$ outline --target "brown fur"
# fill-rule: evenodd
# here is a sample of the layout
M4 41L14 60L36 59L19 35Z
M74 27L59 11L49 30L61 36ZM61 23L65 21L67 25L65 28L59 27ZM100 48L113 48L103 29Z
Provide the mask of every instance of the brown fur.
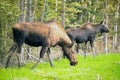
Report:
M82 29L91 29L95 27L95 25L98 25L94 23L88 23L84 24L81 28Z
M50 34L51 38L50 38L52 42L61 41L62 44L63 42L65 46L66 45L70 46L72 43L72 42L68 36L67 35L65 31L60 23L54 20L50 21L49 20L46 24L50 27L52 31L51 32L51 36Z
M17 52L20 53L21 53L21 48L23 44L24 43L28 44L28 45L36 47L41 46L42 46L42 49L41 50L39 59L42 58L43 58L45 52L47 51L47 52L49 56L49 49L51 46L55 46L58 45L62 47L65 53L68 57L68 58L72 64L73 65L75 65L77 62L71 59L73 59L71 54L74 54L70 51L73 44L69 37L67 35L65 31L60 23L54 20L51 21L46 22L48 23L40 23L26 22L16 23L13 28L13 35L15 44L12 46L14 47L18 46ZM15 50L16 49L10 49L13 50L8 57L7 64L6 62L6 67L8 66L10 58L11 58L12 54ZM35 64L35 66L37 65L39 61ZM21 63L19 61L18 61L18 63ZM50 62L51 64L51 59ZM17 64L19 65L21 64L19 64ZM75 59L75 56L74 57Z

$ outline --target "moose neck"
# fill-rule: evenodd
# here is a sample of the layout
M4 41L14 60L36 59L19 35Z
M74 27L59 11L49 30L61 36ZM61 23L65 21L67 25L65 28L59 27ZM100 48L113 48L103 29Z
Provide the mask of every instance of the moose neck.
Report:
M68 59L71 63L72 60L71 57L70 54L71 56L70 49L62 45L60 45L62 48L64 54Z
M101 31L99 24L95 24L97 25L94 25L94 30L95 34L102 32Z

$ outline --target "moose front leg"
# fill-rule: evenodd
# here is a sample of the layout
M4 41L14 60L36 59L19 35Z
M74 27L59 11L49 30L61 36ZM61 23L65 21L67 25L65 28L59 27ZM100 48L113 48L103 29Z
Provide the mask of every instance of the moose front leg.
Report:
M87 53L87 42L89 41L86 41L85 44L85 48L83 50L85 55L84 56L86 59Z
M97 56L95 54L94 44L94 40L93 40L89 42L91 43L90 44L92 49L93 57Z
M32 69L36 67L40 61L41 63L43 58L43 57L45 53L48 49L48 47L42 47L41 51L40 52L39 59L32 67Z
M47 53L51 67L55 66L54 65L50 54L52 53L50 53L50 49L49 47Z
M78 54L79 51L79 43L76 44L76 50Z

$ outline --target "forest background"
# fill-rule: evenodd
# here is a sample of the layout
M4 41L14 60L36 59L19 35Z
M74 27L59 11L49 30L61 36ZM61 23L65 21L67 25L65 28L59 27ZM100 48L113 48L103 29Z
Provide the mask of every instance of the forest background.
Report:
M98 52L99 53L103 53L120 52L120 0L0 0L0 63L4 63L4 58L8 52L9 49L13 43L13 38L12 31L11 29L13 24L19 22L45 22L51 19L59 20L65 29L81 25L80 26L87 22L98 23L102 20L105 19L105 24L110 30L111 31L107 34L105 34L101 37L97 37L96 40L96 45Z

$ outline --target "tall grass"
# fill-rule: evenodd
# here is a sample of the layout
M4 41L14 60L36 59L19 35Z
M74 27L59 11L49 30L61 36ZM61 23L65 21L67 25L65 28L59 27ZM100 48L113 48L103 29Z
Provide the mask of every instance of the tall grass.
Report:
M50 63L41 63L34 69L30 69L33 64L33 63L30 62L28 63L24 66L20 68L16 67L18 66L12 67L10 67L6 69L4 68L0 68L0 80L120 80L120 54L101 54L103 55L98 55L94 58L91 56L87 56L87 58L82 57L84 56L77 55L78 61L78 65L76 66L71 66L69 65L69 61L67 59L63 59L56 61L54 61L54 65L56 66L52 67L48 64Z

